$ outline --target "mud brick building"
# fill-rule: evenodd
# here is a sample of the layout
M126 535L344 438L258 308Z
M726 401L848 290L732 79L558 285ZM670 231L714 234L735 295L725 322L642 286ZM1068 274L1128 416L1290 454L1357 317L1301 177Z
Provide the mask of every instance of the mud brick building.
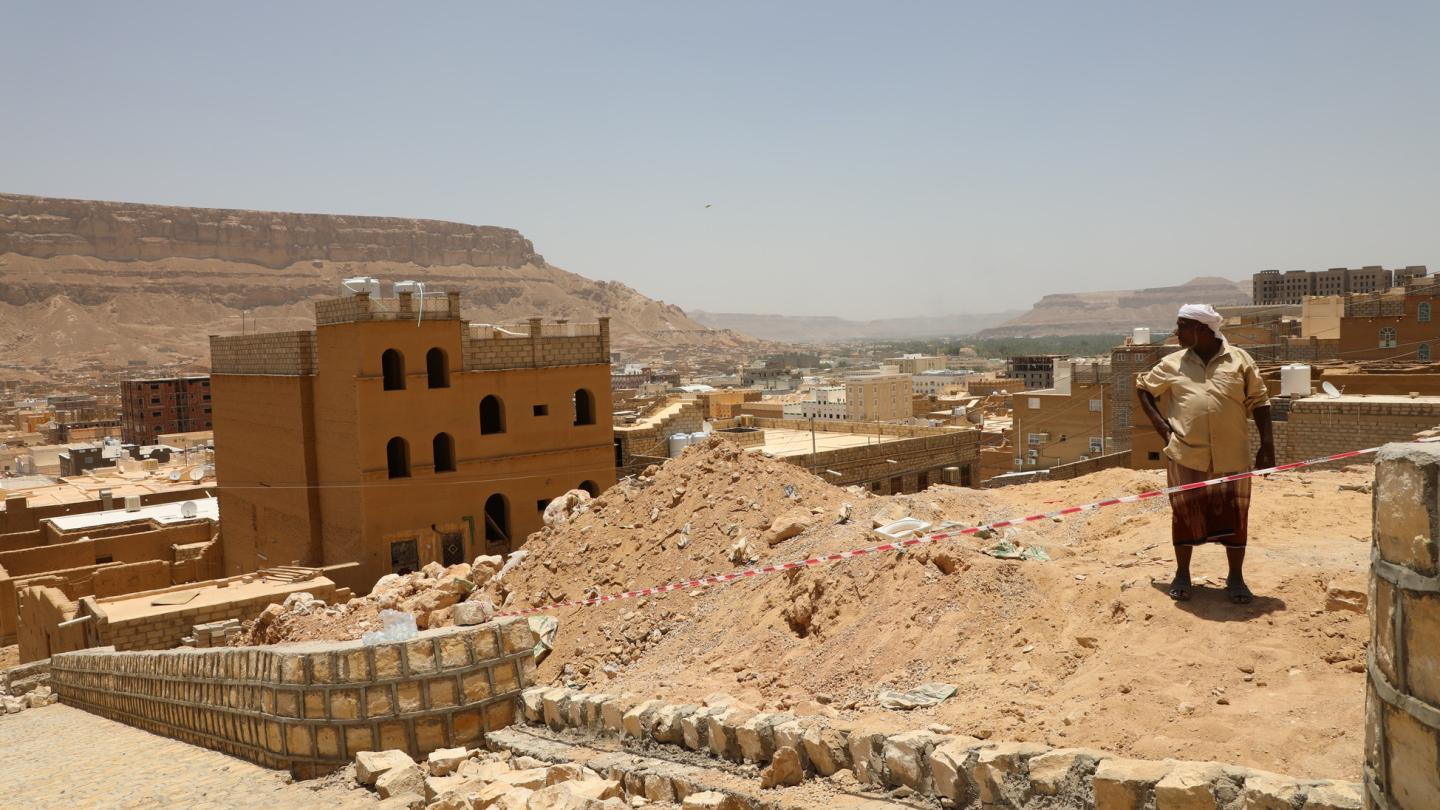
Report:
M215 395L214 429L226 571L235 574L283 564L322 566L358 562L336 582L365 593L381 575L418 569L429 561L451 564L517 548L540 524L547 501L576 487L597 493L615 482L608 320L587 324L529 322L524 331L469 325L460 318L458 294L373 299L365 292L316 302L316 330L211 337L212 383Z
M160 434L210 430L212 426L211 382L209 376L183 377L128 380L122 382L121 401L121 437L124 442L139 445L155 444Z

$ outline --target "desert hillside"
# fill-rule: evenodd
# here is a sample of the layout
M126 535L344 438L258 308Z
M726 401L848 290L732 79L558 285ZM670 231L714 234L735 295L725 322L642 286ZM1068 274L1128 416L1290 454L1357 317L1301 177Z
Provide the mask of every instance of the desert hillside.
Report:
M1216 277L1198 277L1182 285L1129 290L1053 294L1044 296L1028 312L979 333L985 337L1020 337L1025 336L1128 333L1133 327L1172 328L1179 305L1187 303L1206 303L1216 306L1243 305L1251 302L1248 282L1235 282Z
M459 289L466 317L478 322L516 322L533 315L583 320L609 314L616 348L723 347L753 345L751 337L704 327L675 306L647 298L624 284L591 280L548 264L528 239L514 229L427 220L173 207L0 194L0 352L10 364L65 366L102 355L114 364L208 362L206 335L240 332L243 316L247 329L280 330L312 327L312 300L339 294L341 278L367 274L388 281L415 279L438 289Z

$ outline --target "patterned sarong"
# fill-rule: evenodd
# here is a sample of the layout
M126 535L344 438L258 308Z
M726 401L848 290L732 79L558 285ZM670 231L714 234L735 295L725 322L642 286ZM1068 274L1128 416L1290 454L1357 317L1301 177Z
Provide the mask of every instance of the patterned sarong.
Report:
M1213 541L1225 547L1245 548L1248 535L1248 512L1252 479L1241 480L1169 495L1172 512L1172 543L1176 545L1197 545ZM1169 487L1207 480L1230 474L1200 471L1184 467L1171 460L1168 464L1167 479Z

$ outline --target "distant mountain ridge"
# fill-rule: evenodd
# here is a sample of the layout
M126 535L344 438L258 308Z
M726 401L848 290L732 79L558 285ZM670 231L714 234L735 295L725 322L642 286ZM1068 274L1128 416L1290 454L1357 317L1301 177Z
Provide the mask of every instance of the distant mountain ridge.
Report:
M1251 304L1250 281L1237 282L1217 277L1198 277L1180 285L1129 290L1052 294L1044 296L1029 311L979 333L979 337L1025 337L1061 335L1128 333L1134 326L1168 330L1173 327L1178 308L1185 303L1207 303L1217 307Z
M272 331L314 328L312 300L340 295L343 277L366 275L388 282L412 278L438 289L461 291L463 316L476 321L515 323L531 316L585 320L608 314L612 323L612 341L617 348L743 347L759 343L749 336L709 328L689 318L679 307L648 298L622 283L591 280L549 264L516 229L417 219L179 207L0 194L0 357L17 366L68 365L104 359L110 365L208 363L207 335L240 332L242 319L249 329Z
M992 313L854 321L832 316L798 316L769 314L715 313L691 309L689 316L703 325L745 333L761 339L790 343L825 343L856 339L902 339L968 335L1006 321L1018 315L1018 311Z

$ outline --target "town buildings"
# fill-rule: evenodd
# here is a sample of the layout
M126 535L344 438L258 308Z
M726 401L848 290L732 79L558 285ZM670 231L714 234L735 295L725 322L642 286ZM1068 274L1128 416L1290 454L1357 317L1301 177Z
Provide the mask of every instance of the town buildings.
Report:
M1015 470L1043 469L1108 454L1111 450L1107 438L1106 402L1111 384L1111 368L1108 364L1055 360L1055 386L1048 389L1028 390L1014 394L1012 415L1015 452L1014 465Z
M122 382L121 405L121 439L127 443L140 445L153 444L160 434L211 430L212 426L211 378L200 376L128 380Z
M936 397L953 390L964 390L967 379L970 375L967 370L943 369L931 369L912 374L912 387L914 394L930 397Z
M1404 288L1377 295L1347 297L1339 324L1339 355L1346 360L1408 359L1420 362L1432 362L1440 348L1440 284L1416 282Z
M1055 383L1054 375L1055 361L1065 359L1067 355L1023 355L1007 358L1005 377L1023 380L1026 389L1045 389L1053 387Z
M1301 304L1306 296L1333 296L1351 293L1382 292L1394 286L1404 286L1414 279L1427 275L1426 266L1414 265L1391 271L1380 266L1366 266L1358 269L1332 268L1322 271L1282 271L1274 269L1258 272L1252 276L1252 300L1255 305L1287 304Z
M337 583L363 593L384 574L415 570L432 561L448 565L518 548L539 526L548 501L576 487L597 494L615 482L608 319L590 324L529 322L523 331L469 325L460 319L459 294L373 298L363 293L317 302L315 330L211 337L214 426L226 571L234 574L282 564L325 566L356 562L358 567L335 575Z
M807 398L798 402L784 403L782 412L785 419L813 419L829 421L846 419L848 406L846 386L817 386L812 388Z
M884 365L894 365L899 373L913 375L932 370L942 370L946 368L946 357L908 353L898 357L883 360Z
M911 376L900 372L892 366L887 366L876 372L854 374L844 378L845 387L846 419L857 421L886 421L911 418L913 414Z

